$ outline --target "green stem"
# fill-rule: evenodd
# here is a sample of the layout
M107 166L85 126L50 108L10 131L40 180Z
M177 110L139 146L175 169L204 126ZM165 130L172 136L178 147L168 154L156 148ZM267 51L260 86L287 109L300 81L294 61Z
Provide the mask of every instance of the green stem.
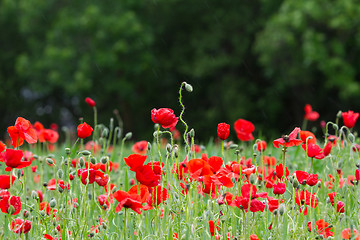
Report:
M183 136L187 149L187 153L188 159L190 158L189 153L190 155L191 148L190 150L189 142L187 138L188 125L187 124L183 119L182 117L184 113L185 109L185 107L182 102L182 90L183 86L187 83L183 82L180 87L179 94L179 102L182 108L182 110L179 117L181 122L184 124L185 128L185 130Z

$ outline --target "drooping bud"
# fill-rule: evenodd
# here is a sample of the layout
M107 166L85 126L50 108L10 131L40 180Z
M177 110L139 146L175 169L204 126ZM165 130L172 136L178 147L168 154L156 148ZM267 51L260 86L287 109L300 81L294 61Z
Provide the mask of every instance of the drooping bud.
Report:
M109 157L108 156L105 156L101 157L100 161L102 164L106 164L109 160Z
M194 138L195 136L195 130L193 128L189 131L188 135L189 133L189 137Z
M79 165L81 168L85 166L85 161L83 157L80 157L79 160Z
M92 164L96 164L96 157L92 157L91 156L90 161Z
M284 215L285 211L285 205L284 204L280 204L278 210L279 208L279 213L281 216Z
M185 82L185 87L186 91L191 92L193 91L193 89L192 85L189 84Z
M128 132L125 136L126 139L128 140L132 138L132 132Z
M62 179L63 177L64 172L62 171L64 170L60 169L57 171L57 175L59 179Z
M257 179L257 178L256 174L251 174L249 178L249 182L254 185L256 183Z
M49 206L52 208L56 207L56 205L57 203L55 199L53 199L49 202Z
M81 153L82 155L87 156L91 155L91 152L87 150L83 150Z
M53 159L49 158L46 158L46 162L50 165L53 165L54 163Z

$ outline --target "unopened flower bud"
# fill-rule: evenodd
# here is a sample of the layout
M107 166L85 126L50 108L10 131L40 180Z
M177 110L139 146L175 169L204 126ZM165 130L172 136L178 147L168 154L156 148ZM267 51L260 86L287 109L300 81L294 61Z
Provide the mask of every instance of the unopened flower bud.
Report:
M35 199L36 201L39 197L37 192L33 190L31 193L31 198Z
M171 144L168 143L166 146L166 149L169 154L172 150L172 148Z
M276 216L278 214L278 210L276 208L273 212L274 215Z
M46 162L50 165L53 165L54 163L53 159L49 158L46 158Z
M349 143L354 143L355 141L355 136L351 133L349 133L348 138L348 140L351 142Z
M28 218L30 215L29 211L26 210L25 209L23 214L24 218Z
M61 193L65 190L59 186L58 187L58 191Z
M80 157L79 160L79 165L81 168L85 166L85 161L83 157Z
M71 149L69 148L65 148L65 152L68 156L71 152Z
M179 156L179 149L178 145L175 144L173 147L173 150L175 158L178 158Z
M107 228L107 224L105 223L103 223L101 224L102 228L106 230Z
M107 137L109 133L109 129L108 128L104 128L102 132L102 137L106 137L105 138Z
M62 171L64 170L60 169L57 171L57 175L59 179L62 179L63 177L64 172Z
M195 136L195 130L192 128L189 132L189 137L194 138Z
M101 157L100 161L102 164L106 164L109 160L109 157L108 156L105 156Z
M49 202L49 206L52 208L56 207L56 205L57 203L55 199L53 199Z
M297 188L299 185L299 181L296 179L295 178L292 184L294 188Z
M132 138L132 132L128 132L125 136L126 139L128 140Z
M186 91L191 92L193 91L193 89L192 85L191 85L187 83L185 83L185 87Z
M280 204L278 209L279 211L279 213L281 216L284 215L285 211L285 205L284 204Z
M317 187L320 188L321 188L321 183L322 185L321 181L318 181L317 183Z
M117 188L117 187L114 187L111 192L112 192L113 195L118 189Z
M339 110L336 116L337 118L341 118L342 116L342 112L343 111Z
M151 149L151 143L149 141L147 144L147 150L150 151Z
M338 125L334 124L333 123L333 127L336 132L338 129Z
M90 161L92 164L96 164L96 157L92 157L91 156Z
M155 138L156 138L162 134L162 131L156 131L158 130L154 131L153 136Z
M14 206L10 205L7 210L7 213L11 215L15 213L15 209Z
M229 149L237 149L238 147L238 145L236 144L231 144L229 147Z
M256 174L251 174L249 178L250 185L251 184L255 184L257 179L257 178Z
M21 169L17 169L16 174L17 178L20 179L22 175L22 173Z
M81 150L81 154L85 156L87 156L91 155L91 152L87 150L83 150L82 152Z

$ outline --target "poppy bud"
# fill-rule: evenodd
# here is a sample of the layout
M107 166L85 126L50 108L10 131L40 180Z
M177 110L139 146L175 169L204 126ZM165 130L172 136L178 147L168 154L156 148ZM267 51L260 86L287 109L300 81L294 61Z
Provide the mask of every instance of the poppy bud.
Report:
M195 130L193 128L189 131L188 135L189 133L189 137L194 138L195 136Z
M294 188L297 188L299 185L299 181L296 179L295 178L292 184Z
M71 149L69 148L65 148L65 152L68 156L71 152Z
M334 124L333 123L333 127L336 132L338 129L338 125Z
M41 216L45 216L46 214L44 210L41 210L40 213Z
M100 161L102 164L106 164L109 160L109 157L107 156L105 156L101 158Z
M96 164L96 157L92 157L91 156L90 161L92 164Z
M162 131L156 131L158 130L154 131L153 136L155 138L156 138L162 134Z
M23 218L27 218L31 215L30 214L27 210L24 210L23 216L25 217Z
M149 141L147 144L147 150L150 151L151 149L151 143Z
M172 147L171 144L167 144L166 147L167 152L170 153L172 151Z
M175 158L178 158L179 156L179 150L178 145L175 144L173 147L173 150Z
M58 185L58 189L59 193L63 193L64 189L59 186Z
M117 187L114 187L111 192L112 192L113 195L118 189L117 188Z
M54 163L53 159L49 158L46 158L46 162L50 165L53 165Z
M106 230L107 229L107 225L104 221L101 225L104 230Z
M38 193L37 192L33 190L31 193L31 196L32 198L37 200L38 199L39 199Z
M22 173L21 169L17 169L16 174L17 178L20 179L22 175Z
M86 96L85 101L90 107L95 107L96 104L94 100L88 97L87 98Z
M53 199L49 202L49 206L52 208L56 207L56 205L57 203L55 199Z
M285 205L284 204L280 204L278 210L279 208L279 213L280 215L284 215L285 211Z
M238 144L230 144L229 149L237 149L239 147Z
M63 170L61 169L60 168L57 172L57 174L58 178L62 179L63 175Z
M10 205L7 210L7 213L11 215L15 213L15 209L14 206Z
M317 183L317 187L320 188L321 188L321 183L322 185L321 181L318 181Z
M106 138L107 137L109 133L109 129L108 128L104 128L102 132L102 136Z
M92 200L93 196L92 193L89 193L88 196L89 200Z
M85 161L83 157L80 157L79 160L79 165L81 168L85 166Z
M274 215L276 216L278 214L278 210L276 208L273 212Z
M109 128L112 129L114 128L114 119L112 118L110 118Z
M342 112L343 111L339 110L336 116L337 118L341 118L342 116Z
M83 150L82 152L81 150L81 154L85 156L87 156L91 155L91 152L87 150Z
M355 136L351 133L349 133L348 138L348 140L351 142L349 143L354 143L355 141Z
M193 89L192 85L189 84L185 82L185 87L186 91L191 92L193 91Z
M257 179L257 178L256 174L251 174L249 178L250 185L251 184L255 184Z
M218 136L221 140L225 140L229 137L230 129L230 125L225 123L219 123L217 127L217 132Z

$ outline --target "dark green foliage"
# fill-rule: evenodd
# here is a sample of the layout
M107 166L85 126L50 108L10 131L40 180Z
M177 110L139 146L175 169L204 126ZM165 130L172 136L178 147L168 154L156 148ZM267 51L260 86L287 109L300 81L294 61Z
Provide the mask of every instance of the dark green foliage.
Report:
M0 94L1 130L13 124L17 116L24 116L33 122L39 119L47 127L52 121L65 126L76 123L81 116L89 123L92 119L92 112L84 102L86 96L92 97L97 103L100 121L106 124L117 108L123 119L126 130L134 132L135 139L151 138L152 128L150 113L151 108L172 107L176 114L180 114L180 108L177 102L180 83L185 81L193 85L194 93L184 93L184 102L187 109L184 116L191 128L195 128L197 138L204 140L216 134L217 122L228 122L232 125L237 118L244 118L253 122L257 130L267 136L291 130L293 124L301 125L304 105L310 102L325 120L333 120L338 108L346 111L359 105L356 95L360 87L357 81L359 41L357 17L360 9L355 1L303 1L299 2L278 0L232 1L201 0L197 1L163 0L143 1L79 1L0 0L0 43L3 51L0 57Z

